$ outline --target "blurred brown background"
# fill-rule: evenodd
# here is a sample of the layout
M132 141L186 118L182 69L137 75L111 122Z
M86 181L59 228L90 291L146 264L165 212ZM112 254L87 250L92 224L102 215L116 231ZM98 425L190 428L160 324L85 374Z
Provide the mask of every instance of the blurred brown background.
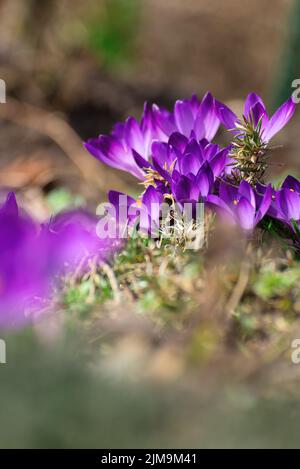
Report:
M104 197L108 188L131 190L133 181L128 175L104 167L82 149L81 140L109 131L114 122L131 114L139 116L145 99L170 107L175 99L190 96L194 91L200 96L208 90L240 111L245 95L252 90L261 94L272 110L292 93L291 82L300 75L298 46L300 34L300 8L298 0L226 0L184 0L84 0L0 0L1 23L0 38L0 78L5 80L7 88L7 103L0 106L1 137L0 142L0 185L22 191L41 217L49 211L43 196L60 187L66 187L74 194L81 194L92 202ZM285 148L276 151L271 172L277 174L298 166L298 116L278 140Z

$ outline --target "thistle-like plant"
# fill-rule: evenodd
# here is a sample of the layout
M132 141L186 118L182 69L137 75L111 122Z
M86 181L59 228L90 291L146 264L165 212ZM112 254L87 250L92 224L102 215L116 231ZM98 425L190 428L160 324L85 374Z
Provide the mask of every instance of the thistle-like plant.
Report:
M267 167L268 150L269 150L267 143L263 141L262 134L262 116L259 120L257 124L256 123L252 112L248 120L244 115L241 122L236 122L234 130L236 134L235 135L232 142L232 148L228 156L234 160L230 165L232 168L231 177L235 182L239 182L245 179L249 184L254 185L259 182L263 182L263 178Z

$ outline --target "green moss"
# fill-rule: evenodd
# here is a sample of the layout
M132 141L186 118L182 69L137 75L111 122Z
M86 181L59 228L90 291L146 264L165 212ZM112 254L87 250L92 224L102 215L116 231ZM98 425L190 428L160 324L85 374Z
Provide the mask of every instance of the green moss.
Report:
M299 282L300 278L300 271L298 267L294 268L281 271L275 270L271 268L267 268L260 273L253 287L254 292L263 300L267 300L274 297L286 294L290 290Z

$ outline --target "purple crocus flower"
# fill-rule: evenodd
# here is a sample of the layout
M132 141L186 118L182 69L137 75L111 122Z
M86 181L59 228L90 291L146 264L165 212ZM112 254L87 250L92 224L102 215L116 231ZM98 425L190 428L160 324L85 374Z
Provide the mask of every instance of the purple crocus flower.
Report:
M163 202L163 194L152 186L149 186L141 197L140 201L137 205L139 209L139 220L140 228L141 232L145 234L149 234L153 237L157 237L159 233L159 229L161 213L161 205Z
M294 113L296 105L291 98L289 99L278 108L271 118L269 117L264 103L261 97L254 93L250 93L247 97L245 102L243 114L247 121L253 123L255 128L261 121L261 128L260 130L261 138L264 143L268 143L276 133L278 133L290 120ZM239 121L239 119L226 105L216 101L216 105L218 110L218 114L220 119L227 129L232 130L234 129ZM240 133L239 128L236 132Z
M300 219L300 184L298 180L292 176L287 176L278 190L272 189L272 201L270 206L268 210L268 215L273 218L282 221L291 227L291 219L298 222ZM260 197L264 197L263 196L268 188L268 186L261 184L256 184L256 190Z
M129 172L139 179L144 180L144 173L141 168L147 168L147 163L152 157L152 145L155 140L167 143L171 135L175 133L180 134L188 139L192 138L198 140L205 139L210 142L218 130L220 122L215 100L210 93L206 93L201 103L195 95L189 100L177 101L174 108L173 112L169 112L156 106L145 105L144 112L140 123L132 117L128 118L124 124L120 123L115 126L109 136L101 135L97 138L86 141L85 146L92 155L109 166Z
M26 322L26 308L31 307L35 307L41 297L46 296L49 292L48 276L49 274L45 259L45 252L48 253L48 242L44 238L37 242L39 234L38 226L27 216L20 213L16 201L14 194L10 193L0 210L0 327L15 326Z
M216 178L227 172L227 166L230 161L228 155L229 151L229 147L221 149L218 145L210 143L204 138L198 142L195 138L189 139L176 132L169 138L168 142L154 141L152 144L152 161L147 161L135 154L135 159L140 168L146 171L154 181L156 186L159 181L172 184L172 175L174 171L184 176L191 174L196 176L204 163L208 163L212 171L215 178Z
M270 206L272 199L272 189L271 185L267 187L265 193L261 198L246 181L242 181L238 188L222 182L219 187L219 196L211 194L207 198L207 202L210 207L217 211L222 213L225 217L230 219L237 223L245 230L253 230L266 214Z
M130 173L139 179L145 178L143 172L136 163L133 154L135 152L146 160L148 160L150 153L150 147L153 140L159 137L159 132L155 123L154 116L152 109L148 104L145 104L144 112L140 124L134 117L129 117L124 124L120 123L116 124L109 136L101 135L97 138L91 139L86 142L85 146L92 155L104 163L114 168L123 170Z
M200 140L204 138L210 141L213 139L219 127L220 123L219 115L218 115L215 98L208 91L200 102L195 94L191 99L181 100L176 101L173 112L170 113L155 106L153 108L157 124L162 133L159 138L164 141L167 141L170 135L175 132L178 132L188 138L195 138L196 140Z
M280 189L272 191L272 202L269 208L268 213L271 217L279 220L283 222L291 228L293 228L292 220L299 223L300 219L300 184L298 180L292 176L288 175L285 179L280 188ZM266 186L260 185L256 188L260 194L264 194L266 190Z
M115 247L111 240L103 240L98 238L96 232L96 219L85 212L79 211L60 214L49 222L41 226L19 210L14 194L10 193L6 201L0 209L0 327L3 328L20 326L37 318L51 297L54 285L60 283L62 277L75 271L79 273L85 271L89 266L89 261L101 262L107 259Z
M121 233L119 229L118 237L127 237L127 229L136 226L138 222L140 231L145 234L153 234L154 231L158 233L162 205L164 198L163 192L161 190L150 185L141 196L140 198L136 200L126 194L115 191L109 191L108 197L111 205L108 207L108 211L113 207L112 217L116 217L117 226L122 227Z
M59 214L46 225L42 227L41 233L40 237L44 236L50 240L52 247L54 271L66 274L73 273L76 268L79 274L87 270L92 262L99 264L107 260L110 255L121 247L121 241L117 237L113 238L100 238L97 232L97 226L98 218L83 209L78 209Z
M181 205L185 203L195 203L206 200L208 196L212 191L213 186L214 182L214 175L212 170L208 162L205 162L201 167L196 174L192 172L185 174L179 173L175 169L173 173L172 188L172 192L174 195L176 201Z

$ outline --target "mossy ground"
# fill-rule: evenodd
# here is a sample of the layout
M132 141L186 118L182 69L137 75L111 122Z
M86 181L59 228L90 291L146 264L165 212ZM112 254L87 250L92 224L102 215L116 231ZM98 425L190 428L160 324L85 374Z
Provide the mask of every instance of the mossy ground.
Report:
M92 268L84 277L74 277L66 280L62 297L58 297L53 310L34 326L7 334L7 365L1 365L0 400L6 403L1 412L4 425L0 433L0 447L49 447L234 447L280 446L289 447L298 446L297 417L300 412L298 389L300 367L292 363L292 341L300 336L300 263L292 251L285 249L266 232L259 231L250 239L245 239L237 229L215 223L211 227L205 246L199 251L185 250L165 241L161 246L154 240L138 238L132 239L104 265ZM13 408L16 421L23 423L14 426L11 418Z

